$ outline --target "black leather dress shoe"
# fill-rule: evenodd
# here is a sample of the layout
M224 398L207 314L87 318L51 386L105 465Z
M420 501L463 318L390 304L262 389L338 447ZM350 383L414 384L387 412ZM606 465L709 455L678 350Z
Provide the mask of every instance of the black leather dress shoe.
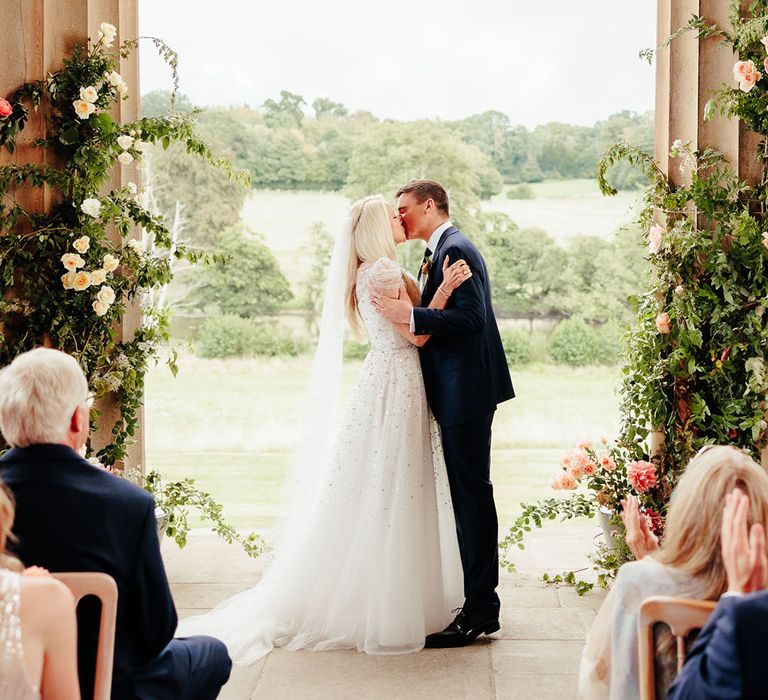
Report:
M466 613L462 610L450 624L443 631L427 635L425 642L425 648L449 648L466 646L472 643L482 634L492 634L500 629L498 616L476 613Z

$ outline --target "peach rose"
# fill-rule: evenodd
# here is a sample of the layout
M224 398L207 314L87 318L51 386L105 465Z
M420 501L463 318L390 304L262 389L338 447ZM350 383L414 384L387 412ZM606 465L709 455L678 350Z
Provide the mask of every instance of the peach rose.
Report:
M559 475L553 479L550 485L553 490L561 490L560 477Z
M655 322L656 327L657 331L661 334L668 334L671 332L670 317L668 313L664 312L657 315Z
M754 73L744 77L740 82L738 88L743 92L747 93L754 87L756 83L763 75L759 72Z
M82 291L86 289L90 286L91 282L90 273L83 271L75 274L73 282L73 289L76 291Z
M61 257L61 261L66 269L71 271L82 267L86 264L84 260L79 254L73 253L66 253Z
M568 474L563 474L560 478L560 488L566 490L575 490L577 487L577 481L573 477Z
M768 35L765 35L760 41L760 42L765 48L768 53Z
M605 456L600 459L600 464L603 469L609 472L615 470L616 464L613 458L609 456Z
M4 118L11 115L13 110L12 105L6 100L0 97L0 118Z
M627 479L631 487L638 493L643 493L657 485L656 467L651 463L640 459L629 464L627 472Z
M740 81L744 80L748 76L752 76L758 71L752 60L748 60L746 61L737 61L733 68L733 75L735 80Z
M574 479L577 480L581 479L583 472L581 466L577 464L571 464L566 470L565 474Z
M77 274L77 273L73 271L65 272L61 277L61 279L64 289L69 290L74 289L74 280Z
M582 468L582 474L585 476L593 476L596 472L596 466L594 462L588 461Z

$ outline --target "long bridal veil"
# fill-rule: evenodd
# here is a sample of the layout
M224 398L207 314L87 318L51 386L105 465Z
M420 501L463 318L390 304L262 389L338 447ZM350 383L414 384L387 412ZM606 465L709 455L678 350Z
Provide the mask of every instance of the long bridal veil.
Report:
M352 242L350 218L335 240L325 285L319 335L304 399L299 408L302 414L298 436L299 441L286 478L284 514L277 527L274 560L266 565L266 570L258 585L226 601L207 613L181 620L176 635L210 634L222 639L226 643L233 660L241 665L251 663L270 651L283 630L284 623L275 612L291 594L282 584L303 576L300 548L312 519L311 515L318 491L331 460L335 431L338 422L345 323L345 299Z

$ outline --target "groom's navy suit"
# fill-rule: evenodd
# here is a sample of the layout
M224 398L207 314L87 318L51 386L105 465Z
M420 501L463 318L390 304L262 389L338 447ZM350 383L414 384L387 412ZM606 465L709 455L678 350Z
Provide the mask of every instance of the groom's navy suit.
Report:
M419 351L428 403L440 427L456 521L464 573L465 611L498 615L499 600L495 590L498 584L498 523L490 477L491 426L497 404L515 397L491 301L491 287L485 262L474 244L455 227L451 226L442 235L432 255L432 263L422 293L422 308L413 308L413 326L415 334L433 336ZM465 260L474 274L452 293L445 310L426 309L442 280L442 265L447 255L451 264L460 259Z
M232 665L222 642L208 637L173 638L178 619L163 565L156 529L155 506L152 496L125 480L89 463L65 445L40 444L22 448L13 448L0 458L0 478L12 492L17 505L13 531L18 540L14 551L26 566L39 565L53 572L72 571L106 572L115 580L119 591L111 700L213 700L228 677ZM98 628L99 605L95 598L86 597L78 607L78 659L82 700L92 699Z

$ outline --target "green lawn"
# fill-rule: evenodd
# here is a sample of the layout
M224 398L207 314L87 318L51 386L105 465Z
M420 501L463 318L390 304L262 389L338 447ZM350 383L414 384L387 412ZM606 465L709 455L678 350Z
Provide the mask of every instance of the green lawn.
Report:
M309 367L309 359L203 360L187 356L181 358L181 370L175 380L163 366L152 371L147 378L146 409L147 469L156 469L170 479L192 477L224 504L226 516L239 528L268 528L281 510L281 485L298 429L298 412ZM519 502L550 495L549 485L562 452L580 440L615 435L618 421L618 402L614 392L619 372L614 368L589 368L578 370L560 367L536 366L512 373L518 397L500 407L494 426L493 476L502 524L510 521ZM349 392L359 366L358 361L345 366L345 389Z

